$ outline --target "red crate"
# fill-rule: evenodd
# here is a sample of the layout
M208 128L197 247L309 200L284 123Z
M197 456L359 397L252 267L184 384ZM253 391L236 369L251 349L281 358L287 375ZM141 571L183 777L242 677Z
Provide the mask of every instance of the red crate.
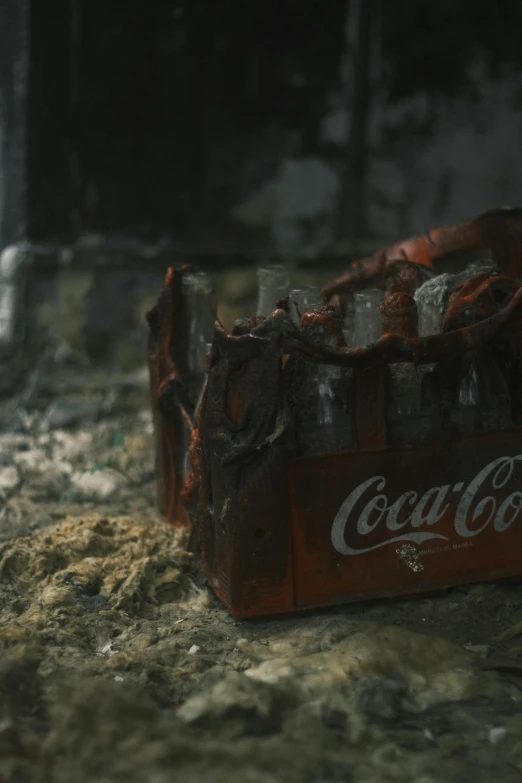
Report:
M465 438L446 438L420 446L389 447L386 432L386 400L389 364L400 361L424 363L456 361L466 350L478 349L493 340L518 339L522 322L522 292L514 281L501 277L462 293L467 303L497 287L516 292L506 307L476 325L425 338L405 338L389 334L367 349L352 350L318 347L292 325L281 310L276 312L263 336L231 335L217 322L209 363L207 389L192 443L192 472L184 486L176 450L183 442L183 431L193 412L183 398L183 307L180 280L185 270L170 271L157 306L149 316L151 384L157 434L157 450L161 508L173 524L189 524L183 497L193 522L192 540L200 571L229 610L239 616L271 615L348 601L415 593L471 582L507 578L522 574L522 460L521 427ZM292 418L284 401L288 388L287 369L296 357L353 368L352 412L357 447L350 451L306 457L296 456ZM499 247L510 249L496 258L501 269L506 263L512 273L514 246L512 213L494 213ZM452 229L458 249L471 245L469 223L463 241L457 229Z

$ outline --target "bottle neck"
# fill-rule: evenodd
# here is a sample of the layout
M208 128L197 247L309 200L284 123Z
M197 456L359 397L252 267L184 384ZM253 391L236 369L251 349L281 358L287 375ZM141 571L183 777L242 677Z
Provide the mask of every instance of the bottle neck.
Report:
M193 374L205 373L207 347L213 337L213 332L216 315L216 307L215 294L210 276L204 273L192 273L184 276L182 284L185 308L184 307L187 341L188 371Z
M451 277L448 273L444 273L428 281L420 288L415 292L415 299L418 308L419 324L419 335L422 337L438 333L442 325L443 317L447 295L451 281Z
M368 290L357 292L354 297L355 307L352 346L355 348L360 348L376 342L380 339L382 333L381 328L379 312L379 308L383 300L384 294L382 290L376 289L368 289Z
M290 293L290 300L292 312L295 321L298 322L304 314L318 309L322 306L323 302L320 291L317 287L305 287L300 289L293 289Z
M289 292L289 278L287 269L282 265L267 265L258 268L257 272L258 288L258 302L256 315L265 317L269 317L276 308L278 300L286 298Z

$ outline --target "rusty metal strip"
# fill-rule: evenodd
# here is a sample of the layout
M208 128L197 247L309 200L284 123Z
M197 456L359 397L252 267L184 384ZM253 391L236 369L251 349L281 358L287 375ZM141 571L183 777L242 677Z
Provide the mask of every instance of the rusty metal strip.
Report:
M180 500L183 486L182 461L180 454L180 446L184 441L184 434L189 424L187 412L184 408L182 394L172 393L176 386L182 386L182 374L186 364L186 342L183 335L181 286L183 275L193 271L193 265L187 265L178 270L168 269L163 287L156 305L147 313L150 335L148 354L151 393L156 443L159 505L166 518L174 524L188 525L188 515Z
M423 235L404 240L387 248L380 249L373 257L355 261L347 272L327 284L323 289L323 295L327 298L346 290L382 278L395 261L402 260L413 262L431 269L436 261L449 255L464 251L489 249L500 272L508 277L517 278L521 272L522 256L522 209L505 208L486 212L473 220L453 226L434 229Z

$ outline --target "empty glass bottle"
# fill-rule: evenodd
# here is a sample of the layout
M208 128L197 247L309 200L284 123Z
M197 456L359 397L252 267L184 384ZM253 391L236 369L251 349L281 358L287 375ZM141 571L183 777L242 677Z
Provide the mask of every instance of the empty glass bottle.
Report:
M424 380L432 370L431 366L422 365L416 366L411 362L401 362L389 366L389 394L387 414L388 440L391 444L420 444L437 438L441 432L441 415L436 405L430 404L423 392ZM413 338L417 336L417 309L414 298L403 293L396 293L386 298L380 309L383 333L391 333L404 337Z
M197 401L194 413L193 422L193 426L196 427L198 423L199 412L202 404L205 391L207 383L207 378L205 374L205 379L203 384L201 388L200 394ZM208 342L205 347L205 372L207 375L208 371L207 363L212 347L212 343Z
M0 355L12 354L24 340L25 330L25 315L24 310L25 288L25 275L28 257L28 246L24 243L6 247L0 255Z
M194 414L192 420L192 424L193 428L197 428L199 423L199 416L207 384L207 379L206 375L204 381L201 387L200 393L194 410ZM184 478L186 479L190 470L190 455L189 451L190 441L190 435L187 435L185 446L184 471ZM206 354L205 359L205 371L208 372L207 361L212 348L212 343L207 343L205 347Z
M446 306L446 296L451 276L447 273L437 276L427 281L415 292L414 296L418 311L418 330L421 337L432 335L440 332L440 330Z
M467 277L470 278L474 277L475 275L482 274L487 272L492 273L497 271L496 264L492 260L484 259L471 262L467 265L466 269Z
M194 427L195 418L198 414L206 381L206 359L208 347L212 340L216 311L215 293L210 276L203 272L196 272L185 275L182 279L182 286L184 305L184 314L187 337L187 358L188 372L185 378L186 387L188 394L188 408L186 412L191 419ZM182 464L185 475L188 468L188 451L190 444L191 434L189 421L186 420L184 443L180 445Z
M344 334L347 343L350 347L357 348L365 347L378 341L382 335L382 330L379 309L384 297L383 291L378 289L365 289L354 294L355 307L353 333L352 339L349 342L349 325L345 323Z
M184 275L182 282L188 343L187 354L189 372L191 376L199 377L203 380L205 372L205 360L208 343L212 341L216 310L215 294L212 281L209 275L203 272L196 272Z
M416 291L414 296L417 304L419 315L419 335L423 337L440 332L450 297L453 292L467 280L486 272L494 273L496 269L494 262L487 260L470 262L464 271L452 274L447 273L434 277L427 281Z
M293 320L299 324L302 315L317 309L323 304L320 290L316 287L309 286L298 289L294 289L290 292L291 312Z
M209 275L203 272L195 272L184 275L182 279L183 307L187 344L187 374L185 378L188 399L184 402L189 406L185 413L190 417L193 426L198 414L206 381L206 359L209 343L211 343L216 315L216 307L215 294L212 281ZM189 464L189 449L191 438L191 426L189 420L184 420L184 442L179 444L178 457L185 478Z
M303 365L303 375L299 392L299 439L302 453L306 455L339 451L350 449L354 447L354 437L351 405L352 372L344 368L305 361ZM340 336L325 326L325 321L328 317L332 318L330 324L335 323L335 317L326 315L322 312L312 311L306 316L306 323L303 329L313 340L325 346L338 346Z
M457 390L457 394L451 412L451 420L460 435L469 435L474 434L477 430L477 412L480 394L479 389L479 380L477 374L475 363L471 362L466 368Z
M288 271L284 265L274 264L259 266L257 270L258 290L258 301L256 315L260 316L269 317L276 308L276 301L288 297L290 285Z
M494 343L490 343L475 351L465 353L460 361L460 368L450 370L446 375L450 382L450 388L443 393L445 419L451 430L463 436L486 431L498 431L513 426L513 408L508 379L505 373L506 365L502 366L498 346ZM476 315L471 307L460 312L458 323L459 328L472 326L477 323ZM454 377L456 385L451 388L451 382Z
M476 369L480 384L479 423L480 431L497 431L507 429L513 426L512 401L508 383L494 350L490 345L481 350L481 356Z
M345 345L349 348L354 347L353 343L354 335L355 311L354 292L348 292L343 296L344 318L342 329Z
M476 433L490 431L499 431L513 426L511 398L507 381L493 349L486 347L465 357L464 369L450 415L451 421L460 435L470 435Z

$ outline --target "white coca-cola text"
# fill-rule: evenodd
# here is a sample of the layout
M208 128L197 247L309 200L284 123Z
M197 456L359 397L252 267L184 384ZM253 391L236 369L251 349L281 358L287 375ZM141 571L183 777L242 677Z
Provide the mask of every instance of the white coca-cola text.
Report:
M408 490L392 502L385 493L386 481L385 476L374 476L358 485L342 503L333 522L331 540L336 551L343 555L355 555L369 552L389 544L406 541L421 544L432 539L449 540L447 536L435 532L434 527L446 514L450 505L449 499L452 494L460 494L454 517L454 531L459 538L468 539L478 535L492 523L496 532L503 532L513 524L522 510L522 492L514 491L501 501L490 494L484 496L484 492L500 491L508 484L513 475L516 463L522 461L522 454L511 457L500 457L489 463L465 486L463 482L432 487L422 494ZM355 531L363 538L379 526L384 526L390 534L402 531L399 535L387 535L383 529L383 539L371 547L354 549L346 543L346 530ZM358 517L354 519L354 507L367 500ZM474 525L480 519L480 525Z

